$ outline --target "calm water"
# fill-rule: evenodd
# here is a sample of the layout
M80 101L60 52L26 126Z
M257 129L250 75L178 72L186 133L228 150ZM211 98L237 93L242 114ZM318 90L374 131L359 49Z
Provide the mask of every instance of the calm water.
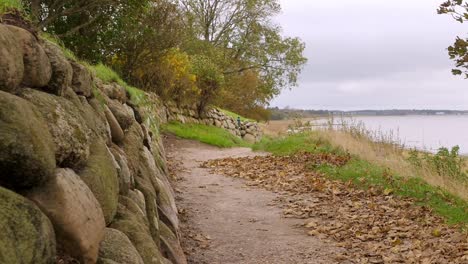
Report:
M431 151L435 151L441 147L452 147L456 145L460 146L460 154L468 154L468 115L463 115L457 116L453 116L375 116L354 117L355 120L362 121L368 129L380 131L387 134L392 132L398 135L399 139L408 147L414 147Z

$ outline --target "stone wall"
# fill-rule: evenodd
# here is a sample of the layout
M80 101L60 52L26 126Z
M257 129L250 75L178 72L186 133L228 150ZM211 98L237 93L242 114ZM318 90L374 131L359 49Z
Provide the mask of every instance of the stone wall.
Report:
M193 123L211 125L225 129L234 135L244 139L248 142L253 143L260 141L262 137L262 132L258 124L259 123L248 121L241 121L239 125L237 120L216 108L209 109L201 118L194 107L178 107L174 104L166 103L167 119L169 121L174 121L184 123Z
M153 94L147 96L155 102L142 108L131 101L124 88L114 83L105 83L95 77L85 66L64 56L60 48L54 44L43 40L23 28L0 24L0 228L3 233L0 237L0 263L77 263L122 263L187 263L179 242L179 223L173 190L167 176L164 148L157 132L157 124L166 120L166 110Z

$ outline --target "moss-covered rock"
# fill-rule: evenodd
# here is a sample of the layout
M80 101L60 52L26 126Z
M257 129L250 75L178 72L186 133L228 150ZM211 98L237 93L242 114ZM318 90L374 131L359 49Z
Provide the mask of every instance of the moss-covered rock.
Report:
M23 79L24 71L23 54L21 48L18 44L14 35L11 31L9 31L7 26L0 24L0 90L11 92L15 90L19 85Z
M178 238L172 231L162 220L159 224L161 232L161 244L163 255L169 259L173 264L186 264L187 262L184 252L180 245Z
M110 228L106 228L104 240L102 241L100 246L98 264L110 263L106 261L112 261L118 264L144 264L143 260L129 239L125 234L118 230Z
M56 146L56 152L55 154L58 166L78 169L85 163L89 156L89 149L91 132L82 116L81 116L79 107L74 104L70 101L62 97L31 89L25 89L21 92L21 96L35 105L47 122L49 130L53 137L53 140Z
M39 43L38 39L28 31L22 28L14 26L7 26L10 31L14 34L17 40L17 44L21 49L23 53L24 73L22 83L25 87L40 88L46 86L49 82L51 78L52 74L52 70L50 62L48 57L41 45Z
M164 258L161 254L159 248L151 236L150 231L146 223L128 208L123 205L119 205L118 211L116 216L110 227L121 231L127 236L135 247L142 258L145 264L161 264L165 263Z
M129 128L134 122L136 122L134 113L132 108L127 105L114 100L109 100L108 99L107 104L109 108L115 117L119 124L122 129L125 130Z
M0 237L0 263L11 264L50 264L55 263L56 247L54 231L52 225L49 220L34 204L23 197L9 190L0 187L0 229L2 233Z
M73 69L72 86L73 90L79 95L82 95L86 97L90 97L92 94L92 77L90 72L85 66L74 61L70 61L71 65Z
M112 112L106 104L104 107L104 111L108 124L109 124L112 138L112 141L116 143L117 144L121 143L124 139L125 136L123 131L120 125Z
M111 223L117 209L119 190L119 182L117 172L115 165L116 161L114 160L112 155L104 142L97 140L92 144L90 156L86 165L83 170L78 173L91 190L99 202L103 211L105 218L107 224Z
M103 213L98 202L89 188L71 169L58 169L56 179L39 188L35 188L27 193L26 196L35 202L51 220L57 235L57 241L61 250L79 260L83 263L96 263L100 243L104 236L105 223Z
M36 108L31 104L25 100L11 94L0 91L0 185L12 188L25 188L41 184L53 178L55 166L55 152L53 140L47 128L46 122Z
M48 41L44 41L43 46L44 50L49 58L51 64L52 70L52 75L50 80L47 86L42 89L43 90L50 93L61 96L66 88L70 87L71 85L73 74L73 70L71 65L66 58L63 53L61 49L57 45L53 43Z
M128 162L125 156L125 152L115 145L112 145L110 149L112 154L114 158L118 164L118 168L117 168L119 180L119 190L120 194L125 195L127 195L129 191L134 185L134 179L133 179L128 166Z

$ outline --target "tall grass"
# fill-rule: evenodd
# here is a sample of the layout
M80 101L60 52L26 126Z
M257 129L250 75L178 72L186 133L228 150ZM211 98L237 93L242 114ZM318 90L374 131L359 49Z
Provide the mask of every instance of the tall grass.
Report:
M342 148L351 154L358 156L362 159L375 164L388 168L404 178L419 178L434 186L441 187L449 192L462 198L468 201L468 179L465 172L466 168L466 158L459 157L458 152L452 153L448 150L444 151L444 149L435 154L414 150L407 149L401 142L397 133L391 131L386 133L379 131L372 131L366 128L362 122L329 119L326 124L322 129L313 128L315 132L335 146ZM415 163L415 156L417 160Z

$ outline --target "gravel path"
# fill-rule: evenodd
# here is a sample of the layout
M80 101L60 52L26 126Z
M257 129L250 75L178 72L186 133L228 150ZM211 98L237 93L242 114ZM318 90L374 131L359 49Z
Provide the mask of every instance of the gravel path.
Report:
M216 174L211 174L208 169L200 168L200 164L207 160L231 157L241 157L262 155L245 148L220 149L192 141L177 139L169 135L166 139L166 147L172 172L177 179L176 188L179 209L181 213L184 247L190 263L205 264L228 263L273 263L277 264L286 263L337 263L334 257L342 250L326 244L315 237L307 236L305 232L297 227L305 221L282 217L281 209L276 205L277 194L256 188L246 187L245 181Z

